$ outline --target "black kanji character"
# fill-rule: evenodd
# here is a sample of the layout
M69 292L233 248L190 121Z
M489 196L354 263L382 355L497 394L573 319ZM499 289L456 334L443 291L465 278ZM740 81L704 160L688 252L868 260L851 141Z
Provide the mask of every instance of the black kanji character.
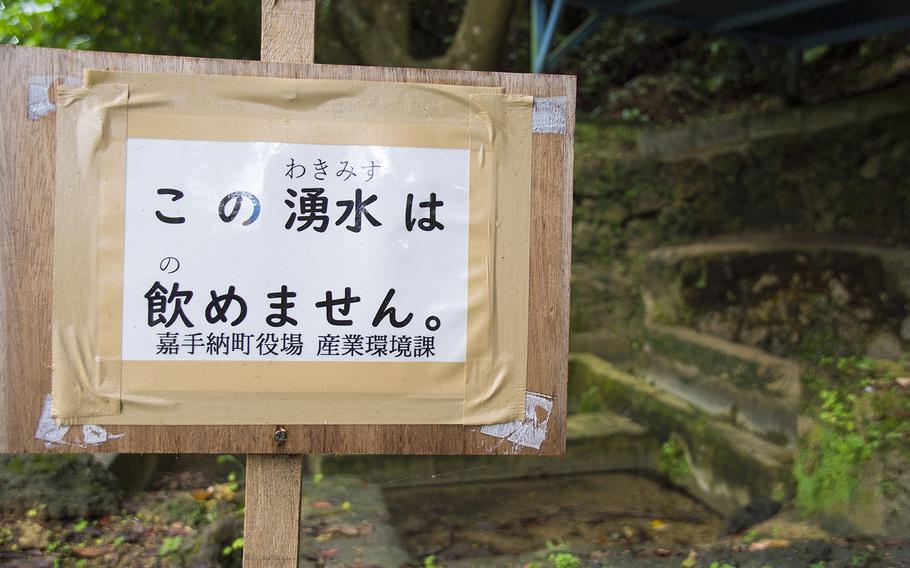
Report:
M367 337L367 342L366 351L368 355L379 357L386 356L388 353L388 340L386 335L371 335Z
M185 334L182 346L188 348L188 354L194 355L197 348L205 347L205 342L202 337L202 333L192 333L190 334Z
M277 355L278 339L274 333L260 333L257 339L257 349L260 356L269 355Z
M239 351L245 355L250 355L250 347L252 336L252 334L240 333L232 333L231 338L231 351L235 352Z
M315 303L316 308L326 308L326 320L330 325L341 326L349 326L354 323L350 320L343 320L334 318L334 307L339 306L338 311L341 316L348 316L353 303L360 302L360 296L351 296L351 288L346 286L343 298L338 299L334 299L331 291L326 291L326 299Z
M409 313L405 318L399 321L396 317L396 308L389 306L396 291L394 288L390 288L386 295L372 322L373 327L378 327L384 318L388 317L391 325L396 328L401 328L407 325L413 317L413 313Z
M231 285L225 294L219 295L212 289L210 293L212 299L207 306L205 313L207 321L211 324L228 321L227 313L229 309L235 301L238 305L239 313L235 319L231 322L231 326L236 326L245 319L247 311L247 306L245 300L240 296L236 294L235 286Z
M325 232L329 221L328 212L328 199L321 195L325 192L323 188L301 188L299 195L297 190L288 188L287 192L296 202L285 198L284 203L292 210L285 225L285 229L291 229L295 221L301 222L296 231L303 231L315 223L314 230L318 232Z
M327 335L322 335L318 337L318 345L317 356L338 356L338 351L339 335L329 334Z
M418 207L428 209L428 217L421 218L418 220L413 217L412 211L414 195L409 193L407 197L406 204L405 221L407 230L411 232L416 222L418 228L424 231L431 231L435 229L444 230L444 225L436 219L436 209L443 206L444 202L436 199L436 192L430 194L430 201L419 202Z
M343 224L353 211L354 213L354 224L345 227L352 232L360 232L362 224L362 217L366 217L372 226L381 226L380 222L372 216L366 208L378 199L374 194L365 200L362 199L362 190L358 187L355 192L355 200L341 200L336 202L336 205L345 207L345 211L336 222L336 226Z
M155 210L156 217L161 221L168 224L185 224L186 218L182 216L177 217L173 217L165 215L159 210ZM177 201L184 197L184 193L180 190L172 188L157 188L157 195L170 195L172 201Z
M431 336L416 336L413 341L414 353L414 357L426 357L428 358L435 355L435 337Z
M267 294L267 298L279 301L272 303L268 305L279 312L270 314L266 318L266 322L269 326L276 327L281 327L287 324L296 326L298 322L292 317L288 315L288 310L294 307L295 303L289 300L295 298L298 294L289 291L287 285L282 285L280 291Z
M348 355L352 357L356 355L363 355L363 336L358 334L345 334L342 339L343 342L341 355L344 356Z
M301 333L282 333L281 352L294 356L300 356L303 350L302 335Z
M391 339L391 349L390 353L395 357L411 357L412 353L411 348L411 338L408 336L397 336L393 335Z
M157 280L144 295L148 302L148 325L152 327L160 323L164 323L164 327L170 327L179 317L186 327L193 327L192 323L187 317L183 309L184 304L188 304L192 298L193 291L179 291L179 283L174 282L170 292ZM173 311L169 319L165 315L166 307L168 303L173 304Z
M158 333L158 342L156 354L175 355L179 353L179 346L177 342L179 334L175 332L166 332L162 333Z
M259 199L253 193L242 191L228 193L222 200L219 205L219 215L222 221L226 223L233 221L239 212L244 197L252 202L253 210L249 218L242 222L242 226L248 226L257 220L260 214L261 208ZM234 204L233 208L229 213L225 213L225 207L230 200L234 200Z
M210 332L207 337L206 349L206 353L212 355L217 355L219 354L228 355L230 347L228 334L223 333L215 334Z

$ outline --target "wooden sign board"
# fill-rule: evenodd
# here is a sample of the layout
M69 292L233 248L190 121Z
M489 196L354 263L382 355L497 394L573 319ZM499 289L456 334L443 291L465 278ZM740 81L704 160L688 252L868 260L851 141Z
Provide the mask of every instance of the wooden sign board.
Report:
M566 407L571 193L575 92L575 77L453 71L286 64L84 52L2 46L0 50L0 70L4 77L0 112L0 219L6 228L2 237L2 346L0 366L0 452L80 451L91 452L220 453L278 453L283 454L324 453L477 454L515 453L556 454L564 450ZM509 415L490 411L494 404L479 404L474 419L448 415L441 406L428 416L405 412L397 414L390 401L365 423L358 415L369 416L369 401L360 401L364 408L353 406L350 400L337 404L341 410L355 408L359 412L333 413L332 406L313 391L313 397L288 401L283 390L270 403L268 378L251 366L262 387L237 394L228 405L227 398L205 401L194 408L188 399L169 400L171 411L165 419L158 411L137 410L133 413L93 411L80 414L78 404L68 409L61 402L68 391L58 390L68 359L52 359L52 344L59 356L65 346L56 327L66 309L75 309L76 318L91 319L91 313L78 314L83 302L66 300L74 296L59 293L62 288L94 270L108 275L106 256L80 257L83 223L65 221L71 210L56 211L57 240L56 244L57 280L55 284L55 198L62 187L77 192L85 189L75 181L84 178L88 169L64 160L57 166L58 153L66 157L70 147L76 163L83 148L67 137L67 120L80 123L72 109L89 101L100 101L96 107L118 109L117 89L134 87L130 101L145 101L147 107L155 107L153 94L164 90L172 112L182 94L168 91L178 85L203 96L194 101L185 96L188 106L209 100L219 92L238 90L242 92L234 99L247 101L265 90L288 94L292 100L300 84L284 79L306 79L306 90L322 85L331 90L357 84L356 94L346 93L345 98L402 92L404 98L417 91L415 102L429 93L445 94L444 98L475 96L471 106L483 105L492 92L515 101L525 100L531 111L528 162L520 165L528 175L527 263L526 274L527 306L522 305L522 323L505 327L505 333L527 324L526 350L519 359L526 359L527 376L522 373L523 419L513 422L491 419ZM248 117L255 128L270 121L269 134L259 141L256 134L238 135L236 130L213 132L194 138L237 145L219 150L228 153L214 157L202 146L189 142L202 126L174 115L136 116L130 124L130 146L121 150L146 162L139 178L160 189L179 190L182 196L192 194L167 181L193 179L190 166L169 162L167 157L175 152L209 162L221 160L222 169L228 170L243 159L230 157L247 155L259 143L283 143L276 152L284 152L278 161L269 162L275 185L281 192L297 188L280 186L285 180L314 174L311 166L324 159L338 163L345 161L343 138L332 139L324 128L322 144L302 144L311 138L297 138L313 121L305 116L298 126L281 131L279 109L277 117L227 114L221 123L241 124ZM159 214L172 221L193 214L197 220L208 210L181 209L169 210L163 207L177 193L157 196L163 201L145 202L131 197L130 173L107 165L99 172L126 188L124 202L113 209L112 219L125 219L126 232L115 233L119 254L127 260L118 265L129 273L116 279L121 294L140 290L148 295L148 313L106 311L124 327L135 316L140 334L108 333L116 338L118 377L135 377L149 373L156 384L170 380L178 384L192 384L197 362L188 359L193 353L162 350L165 360L156 362L156 369L135 371L133 361L154 358L161 346L147 345L150 338L178 329L163 329L173 313L152 312L153 297L167 303L167 296L175 291L173 282L164 276L171 270L158 266L165 258L160 249L130 248L130 226L144 233L167 229L148 217L130 217L137 211L146 211L160 203ZM366 181L346 189L340 184L329 191L348 191L352 206L345 218L342 198L327 225L337 232L333 239L349 238L359 218L365 231L382 226L388 231L386 243L427 236L413 233L422 207L423 227L433 229L428 215L433 198L408 190L402 178L386 187L398 187L399 194L382 194L390 209L375 208L376 218L359 217L366 210L362 205L374 195ZM457 191L442 199L444 188L458 188L459 169L446 170L438 164L457 163L463 156L438 152L427 157L406 148L426 146L388 138L390 127L368 129L374 133L364 141L379 150L358 156L357 167L379 163L377 156L383 156L390 171L408 164L407 179L425 179L423 186L436 184L440 189L435 201L448 201L449 211L456 211ZM240 231L240 222L258 218L261 223L282 217L290 222L292 232L297 233L295 222L306 220L288 213L297 209L303 212L302 192L255 204L255 214L250 201L256 197L226 190L221 209L216 206L201 232L221 230L236 219L235 228ZM231 324L220 319L216 298L226 291L214 289L229 282L200 282L194 313L178 324L188 324L192 317L212 325ZM392 286L378 286L364 294L364 305L369 297L376 300L365 317L381 329ZM440 359L412 364L445 365L459 360L459 353L472 350L469 337L467 346L448 343L440 356L423 348L422 355ZM434 333L439 326L438 313L430 313L432 300L419 301L414 295L416 321ZM457 249L465 242L475 242L466 223L460 242L454 229L444 248ZM95 360L110 361L94 344L78 363L89 369ZM402 136L411 137L434 130L434 124L404 124ZM180 251L185 261L204 265L205 247ZM494 310L509 302L509 288L501 284L491 302ZM313 349L310 364L336 364L317 361L317 338L332 335L326 330L305 340ZM115 408L140 407L148 400L124 395ZM95 383L75 372L77 386L97 395ZM413 391L393 391L388 399L400 398L402 409L409 398L419 398ZM284 227L272 223L270 241L290 238ZM414 105L414 117L432 115L433 98L424 106ZM359 360L369 377L379 365L397 362ZM117 384L107 398L134 393L129 385ZM225 367L202 367L200 372L215 381ZM256 355L241 343L239 352L234 353L237 362ZM141 266L154 257L156 268L150 272L134 271L131 267ZM239 336L252 338L269 329L252 328L240 331ZM244 413L245 400L251 407L256 396L262 413ZM344 294L346 286L335 284L318 288L323 295L336 285L336 294ZM266 294L275 290L255 290L255 296L266 302L279 302L277 296L266 301ZM286 350L287 365L304 365L293 360L301 351ZM500 183L490 193L517 191L507 183ZM55 406L50 395L52 373L56 376ZM428 331L413 331L407 338L431 337ZM482 106L476 116L489 116L498 112ZM210 277L215 269L206 264L198 271ZM131 288L129 282L133 272L142 286ZM409 194L412 224L405 221ZM249 312L264 320L264 313L257 312L251 301ZM266 284L282 291L284 283L275 281ZM193 342L181 337L183 348L193 348ZM52 413L65 420L62 427L50 417ZM442 272L447 270L445 263L458 261L439 259ZM375 113L395 112L395 108L382 109L380 104ZM493 147L493 137L484 150L477 148L479 155ZM292 204L278 214L283 200ZM505 180L524 175L520 173L496 179ZM418 249L424 241L413 240L413 248ZM424 398L429 401L441 397L432 393ZM84 425L80 418L91 418L92 425ZM336 170L332 172L338 185L342 181ZM271 78L274 82L257 82L256 78ZM304 291L301 287L299 307L303 306ZM333 130L344 134L343 123ZM172 134L182 130L191 134L181 136ZM290 345L294 337L280 337ZM356 170L362 177L370 174L365 170ZM237 312L230 316L241 325ZM354 206L355 194L362 202ZM153 243L168 240L163 235ZM436 132L447 125L437 124ZM458 297L457 289L448 297ZM153 291L163 291L159 299ZM278 427L284 428L277 440ZM344 254L330 250L329 255ZM277 106L271 102L259 106ZM306 180L310 188L315 180ZM184 326L183 332L195 331ZM135 306L145 306L142 299ZM52 308L56 295L57 309ZM207 302L212 309L205 312ZM458 226L455 216L452 227ZM314 306L311 296L308 305Z

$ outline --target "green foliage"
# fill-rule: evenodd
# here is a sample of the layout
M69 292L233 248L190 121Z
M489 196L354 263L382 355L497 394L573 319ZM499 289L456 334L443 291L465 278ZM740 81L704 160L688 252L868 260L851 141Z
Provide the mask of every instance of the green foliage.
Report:
M887 361L879 361L863 356L839 357L827 356L820 359L819 366L804 374L804 385L807 402L804 411L814 415L818 421L803 440L804 449L799 454L794 465L794 476L797 483L796 505L803 511L809 513L842 509L854 500L859 482L863 479L863 466L874 454L894 451L906 451L903 441L910 432L910 425L900 417L910 408L910 398L899 390L891 388L894 378L906 372L901 364Z
M690 473L690 467L684 451L679 442L673 437L672 437L662 444L660 454L658 458L658 470L672 482L678 483L685 479Z
M175 55L252 59L259 58L260 33L258 24L260 4L239 0L213 0L206 2L185 2L165 0L5 0L0 15L0 42L36 46Z
M802 56L802 61L805 63L813 63L819 60L827 54L830 50L830 46L826 45L820 45L804 50Z
M600 412L606 410L605 404L599 388L595 385L591 385L588 389L583 392L579 401L578 412Z
M547 541L546 546L548 553L547 558L554 568L580 568L582 565L581 559L570 553L568 543L563 540L558 541Z
M230 556L238 551L242 551L244 544L244 537L239 537L232 541L229 545L225 546L222 550L222 556Z
M73 531L76 533L81 533L87 528L89 524L88 520L84 519L80 519L78 522L73 525Z
M744 544L749 544L758 540L763 536L759 531L753 529L745 533L741 538L741 542Z
M443 568L443 565L437 563L435 554L424 557L422 567L425 568Z
M580 568L582 564L580 558L570 553L564 552L549 554L548 558L555 568Z
M825 390L820 393L821 405L819 412L820 425L815 426L807 437L805 449L797 455L794 467L794 476L797 482L796 503L801 510L810 513L844 505L850 502L855 492L861 467L872 454L874 446L872 441L867 441L857 428L852 411L852 405L855 395L844 395L837 391Z
M158 552L158 556L164 556L176 553L179 550L183 540L183 536L165 536Z
M233 468L232 474L236 476L236 472L240 472L241 482L245 471L245 469L242 461L235 456L230 454L222 454L217 456L216 460L219 465Z

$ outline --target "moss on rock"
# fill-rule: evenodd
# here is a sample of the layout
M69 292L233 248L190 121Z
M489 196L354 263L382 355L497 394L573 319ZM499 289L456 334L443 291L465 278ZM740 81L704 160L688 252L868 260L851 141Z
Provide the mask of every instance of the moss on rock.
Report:
M120 507L122 494L116 477L89 455L53 454L19 454L0 456L0 511L8 515L21 515L31 510L37 511L40 516L51 518L97 517L117 513Z

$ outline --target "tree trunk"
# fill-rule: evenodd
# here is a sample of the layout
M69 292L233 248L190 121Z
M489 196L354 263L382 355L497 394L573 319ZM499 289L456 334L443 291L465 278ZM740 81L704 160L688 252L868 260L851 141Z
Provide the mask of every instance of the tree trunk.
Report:
M459 26L447 51L441 56L424 59L414 57L410 51L410 0L323 0L317 9L316 57L320 62L382 66L491 70L496 67L512 13L513 0L467 0Z

